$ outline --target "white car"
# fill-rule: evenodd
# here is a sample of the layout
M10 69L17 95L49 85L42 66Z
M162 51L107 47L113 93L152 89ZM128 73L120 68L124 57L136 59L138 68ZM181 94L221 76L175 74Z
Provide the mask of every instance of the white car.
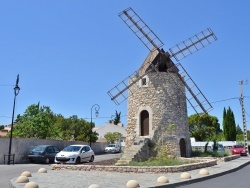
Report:
M79 164L86 161L93 162L94 160L94 156L95 156L94 152L89 145L70 145L68 146L58 153L56 154L55 159L55 163L59 164L60 163L75 164Z
M119 153L121 151L121 147L118 145L114 144L110 144L106 147L105 148L105 152L107 153L111 152L112 153Z

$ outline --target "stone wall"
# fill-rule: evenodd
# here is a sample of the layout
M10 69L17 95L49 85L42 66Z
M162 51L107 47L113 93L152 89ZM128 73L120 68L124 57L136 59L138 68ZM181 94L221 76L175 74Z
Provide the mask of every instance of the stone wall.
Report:
M212 158L183 158L183 160L187 160L196 161L195 163L186 164L177 166L149 166L151 167L145 166L115 166L93 165L76 165L56 164L52 165L51 168L53 170L67 170L88 171L101 171L110 172L131 173L148 173L152 174L161 173L171 173L184 172L192 170L204 168L217 165L217 162L225 162L236 159L240 157L240 155L234 155L226 157L216 159Z
M88 171L101 171L110 172L131 173L148 173L152 174L161 173L172 173L183 172L197 169L204 168L216 165L217 163L216 159L211 159L207 160L201 160L196 163L187 164L176 166L149 166L151 167L145 166L113 166L93 165L73 165L57 164L53 164L51 167L52 170L67 170Z
M147 85L143 86L140 84L140 80L130 88L129 96L128 101L128 110L127 131L126 146L125 150L132 146L136 138L141 137L140 118L140 113L144 110L149 111L149 134L147 137L149 138L158 145L167 144L170 149L174 152L176 156L180 156L180 140L183 139L185 140L186 156L189 157L191 153L191 147L189 133L187 109L186 101L185 88L183 84L179 78L176 73L158 72L160 73L151 73L147 74L146 79L148 79ZM174 127L170 132L169 129L170 125L174 125Z
M69 145L76 144L87 144L88 146L88 143L79 141L72 141L52 140L48 140L32 139L18 138L14 138L13 137L12 142L11 154L15 154L15 163L26 163L28 162L28 158L27 156L29 151L33 146L40 145L47 145L47 144L56 146L57 148L61 150L67 146ZM0 138L0 164L4 164L4 154L8 154L9 148L9 143L10 139L8 138ZM103 142L98 142L96 143L92 143L91 146L95 153L96 154L98 154L103 153L107 143Z
M157 155L155 154L157 154L155 150L154 145L151 141L152 140L146 139L145 138L145 142L144 144L137 154L134 156L133 160L138 162L142 162L147 161L150 157L155 156Z

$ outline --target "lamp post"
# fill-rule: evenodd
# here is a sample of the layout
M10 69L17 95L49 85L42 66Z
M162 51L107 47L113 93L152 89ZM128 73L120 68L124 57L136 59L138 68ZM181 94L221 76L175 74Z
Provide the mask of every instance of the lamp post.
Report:
M16 97L19 93L20 89L18 85L19 79L19 74L17 75L16 84L14 88L14 102L13 106L12 119L10 134L9 150L8 155L8 165L10 165L11 150L12 144L12 135L13 129L14 117L15 105Z
M100 108L101 107L97 104L94 104L91 108L91 117L90 130L90 137L89 144L91 147L91 141L92 127L92 110L94 106L95 108L95 112L96 118L99 114L99 112L98 112Z

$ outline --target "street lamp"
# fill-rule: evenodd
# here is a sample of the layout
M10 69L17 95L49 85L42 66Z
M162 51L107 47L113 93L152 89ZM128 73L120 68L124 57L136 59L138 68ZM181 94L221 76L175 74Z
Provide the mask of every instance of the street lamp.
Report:
M94 106L95 108L95 112L96 118L99 114L99 112L98 112L100 108L101 107L97 104L94 104L91 108L91 118L90 131L90 137L89 144L91 147L91 141L92 127L92 110Z
M20 89L18 85L19 79L19 74L17 75L16 84L14 88L14 102L13 106L12 119L10 134L9 150L8 155L8 165L10 165L11 150L12 142L12 135L13 129L14 117L15 105L16 97L19 93Z

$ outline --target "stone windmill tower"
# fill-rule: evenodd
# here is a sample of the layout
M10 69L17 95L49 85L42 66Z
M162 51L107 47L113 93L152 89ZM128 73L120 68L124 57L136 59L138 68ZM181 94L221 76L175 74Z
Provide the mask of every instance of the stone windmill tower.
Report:
M211 29L207 29L182 42L174 47L169 49L170 52L166 52L162 49L163 43L132 9L131 7L118 14L126 24L150 51L140 68L109 91L108 94L115 103L119 104L128 98L128 112L126 145L124 153L118 163L121 164L127 163L133 160L143 161L156 154L150 148L151 143L158 145L162 145L166 146L170 153L176 156L189 157L191 152L191 147L190 142L187 109L187 102L198 114L201 109L202 113L206 113L212 109L211 105L191 78L180 63L179 60L197 51L207 45L217 40ZM172 57L174 57L177 63L172 62Z

